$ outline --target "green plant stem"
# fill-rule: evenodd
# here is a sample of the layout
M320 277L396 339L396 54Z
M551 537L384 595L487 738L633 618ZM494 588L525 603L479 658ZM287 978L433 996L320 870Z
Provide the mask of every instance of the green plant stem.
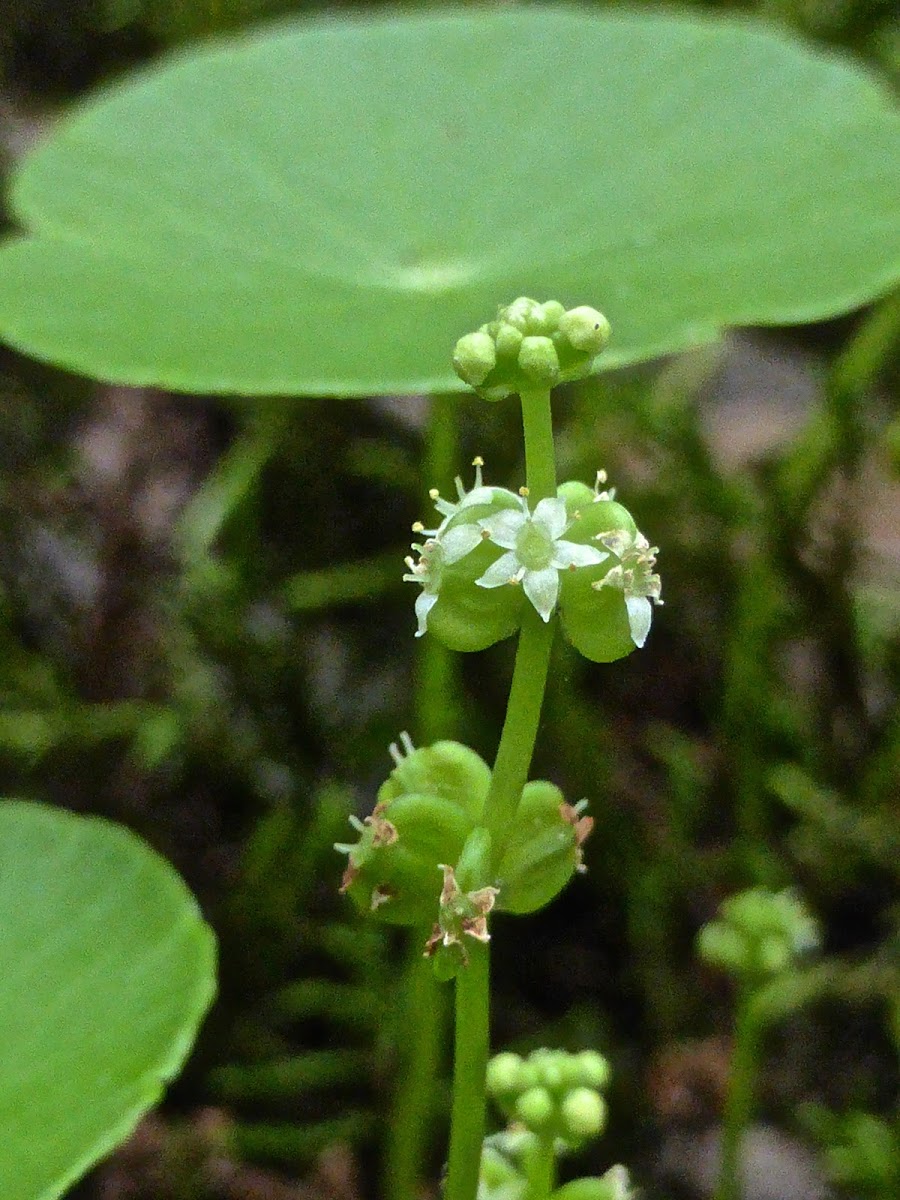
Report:
M554 1147L554 1141L552 1137L540 1137L527 1157L526 1164L527 1185L524 1200L548 1200L555 1186L556 1170L556 1161Z
M455 987L455 1024L453 1092L449 1162L445 1200L474 1200L477 1193L486 1104L485 1081L489 1050L489 945L474 941L468 949L469 963L457 976Z
M541 499L556 496L556 471L550 398L550 390L522 393L521 398L525 448L526 480L532 507Z
M739 984L736 1006L734 1049L725 1108L720 1172L714 1200L741 1200L741 1142L752 1117L754 1086L758 1066L761 1027L753 1007L755 989L751 983L743 981Z
M456 977L454 1074L449 1163L445 1200L476 1200L485 1116L485 1079L489 1049L489 946L476 942L469 949L470 962ZM504 835L513 820L530 767L546 683L554 632L554 621L545 624L531 606L527 606L521 627L507 709L483 819L491 834L494 867L502 850ZM532 503L556 493L556 472L549 391L522 394L527 486Z
M521 626L511 687L503 729L492 775L491 785L484 809L484 822L492 836L492 860L496 863L502 850L504 835L514 818L528 774L538 727L548 671L554 631L554 622L544 623L532 607L528 605Z
M444 988L436 979L430 962L421 951L431 930L413 929L409 934L403 1003L396 1044L399 1061L398 1077L382 1168L382 1193L387 1200L414 1200L419 1193L435 1112L434 1097L447 1018ZM421 639L416 662L414 731L416 744L427 745L441 737L457 737L460 723L460 688L458 658L434 637ZM431 484L444 487L453 475L457 457L459 396L432 396L424 432L422 475Z
M382 1194L390 1200L415 1200L427 1158L427 1150L435 1108L435 1084L446 1022L445 990L435 978L431 961L423 956L422 948L431 930L414 929L409 938L403 1002L396 1040L402 1058L400 1079L394 1095L383 1164Z

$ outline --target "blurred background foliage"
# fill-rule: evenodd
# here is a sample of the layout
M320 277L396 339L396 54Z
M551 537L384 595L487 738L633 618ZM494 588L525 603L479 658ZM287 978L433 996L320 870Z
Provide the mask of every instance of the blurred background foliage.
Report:
M389 1145L385 1115L392 1104L427 1103L423 1091L392 1096L410 1006L429 1009L433 1056L445 1074L442 1007L395 937L359 921L335 893L341 866L331 848L353 811L367 811L400 728L424 738L454 733L490 758L499 731L512 657L509 644L452 664L413 642L412 594L399 581L408 525L424 513L425 490L482 452L492 481L517 487L522 477L516 412L469 398L268 404L102 388L0 351L0 771L5 792L104 813L133 826L174 861L196 891L222 938L222 995L190 1068L169 1099L165 1124L143 1130L144 1149L166 1178L118 1186L114 1169L83 1185L83 1196L277 1196L317 1158L325 1192L356 1195L348 1160L360 1165L366 1195ZM566 390L557 407L561 476L591 478L602 465L661 553L665 601L645 651L609 668L587 664L559 644L533 776L552 777L573 800L588 795L598 824L587 848L588 875L526 927L496 922L495 1045L592 1045L609 1052L617 1069L611 1130L597 1158L630 1161L651 1194L703 1194L703 1180L677 1157L678 1138L714 1127L720 1112L731 998L725 983L697 965L692 940L726 893L751 884L799 887L825 926L824 957L770 997L772 1027L760 1108L772 1123L820 1144L820 1170L851 1196L895 1197L900 948L898 796L900 792L900 416L896 408L900 304L897 297L826 327L731 336L717 347ZM318 8L285 0L0 0L0 130L7 165L80 93L171 47L267 17ZM864 57L892 86L900 79L900 23L890 0L777 0L742 7ZM206 1168L216 1155L246 1170L231 1190ZM446 1106L445 1080L426 1094L434 1114ZM336 1175L327 1158L340 1143L353 1153ZM433 1145L425 1174L437 1179L441 1147ZM255 1162L277 1165L285 1176L253 1174Z

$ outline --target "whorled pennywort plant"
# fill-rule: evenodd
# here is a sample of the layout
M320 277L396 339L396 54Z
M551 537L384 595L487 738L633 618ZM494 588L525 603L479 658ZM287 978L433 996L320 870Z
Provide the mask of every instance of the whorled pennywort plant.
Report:
M655 551L599 471L592 486L576 480L557 484L549 391L555 384L586 377L610 336L609 324L594 308L519 298L457 344L452 360L459 376L486 400L496 401L518 392L523 414L526 478L518 492L485 483L482 458L475 459L473 487L456 478L456 499L429 492L439 520L430 527L418 521L404 579L419 586L416 635L434 637L454 651L476 651L517 633L519 638L505 722L493 770L470 748L449 740L416 749L405 733L391 749L395 764L366 820L352 819L359 840L337 847L348 856L342 887L363 911L384 922L432 929L423 947L440 980L455 979L455 1060L447 1192L448 1200L473 1200L480 1185L487 1196L503 1175L511 1195L546 1200L555 1190L555 1157L602 1131L606 1109L598 1090L609 1072L599 1055L566 1056L543 1051L526 1061L500 1055L488 1073L490 917L497 910L523 915L543 907L582 869L582 846L593 825L584 799L570 804L553 782L528 780L556 624L576 649L593 662L612 662L645 644L654 606L661 603ZM629 1192L627 1173L616 1167L603 1178L578 1180L557 1191L578 1200L622 1200ZM495 1139L483 1146L486 1088L512 1123L501 1148Z

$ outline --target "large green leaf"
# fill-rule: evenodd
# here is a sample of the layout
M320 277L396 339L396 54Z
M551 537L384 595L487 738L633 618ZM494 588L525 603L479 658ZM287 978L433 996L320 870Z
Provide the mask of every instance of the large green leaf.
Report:
M11 204L27 234L0 252L0 337L37 356L110 380L209 391L347 394L458 388L447 359L456 338L520 292L602 307L614 325L609 365L707 341L725 325L806 321L848 311L900 278L900 122L884 89L854 64L823 56L764 26L686 16L505 7L496 9L358 20L319 20L233 41L174 61L100 97L63 123L14 178Z
M5 1200L51 1200L126 1136L180 1068L214 992L214 940L187 888L172 868L129 831L104 821L15 801L0 801L0 1195Z

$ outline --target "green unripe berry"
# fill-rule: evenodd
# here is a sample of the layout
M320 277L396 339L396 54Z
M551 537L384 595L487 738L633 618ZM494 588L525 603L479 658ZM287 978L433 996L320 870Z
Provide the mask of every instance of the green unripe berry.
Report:
M560 366L556 348L551 338L544 336L525 336L521 344L517 360L519 367L528 380L536 386L551 387L560 380Z
M581 1087L570 1092L562 1102L561 1114L564 1127L571 1140L580 1141L598 1136L604 1127L606 1116L606 1105L600 1095L593 1089Z
M515 1105L515 1116L530 1129L537 1132L546 1127L554 1116L555 1105L549 1093L544 1087L536 1086L529 1089L520 1095Z
M609 321L597 310L588 306L579 306L564 313L558 320L559 331L576 350L593 355L598 354L608 342L611 331Z
M486 332L478 331L464 335L458 340L453 355L453 365L458 375L472 387L479 387L495 367L497 355L493 338Z

